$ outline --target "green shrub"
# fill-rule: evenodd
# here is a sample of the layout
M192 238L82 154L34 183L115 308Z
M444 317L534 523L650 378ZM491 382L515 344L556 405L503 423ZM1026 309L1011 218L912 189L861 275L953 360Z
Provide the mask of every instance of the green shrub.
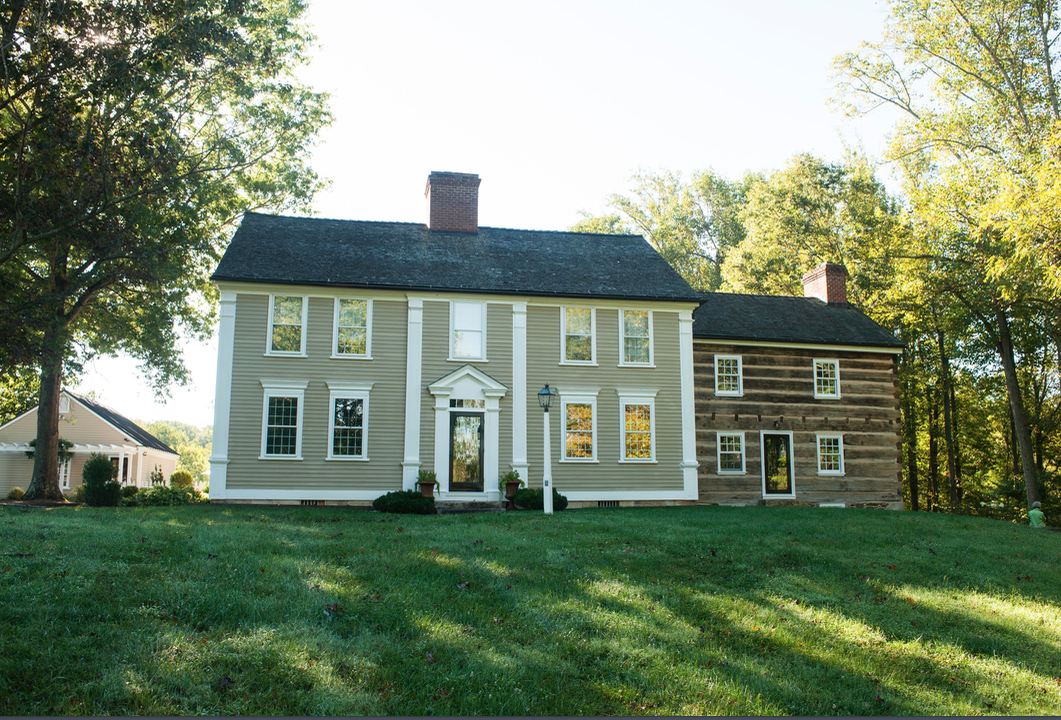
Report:
M108 457L94 452L85 464L82 471L82 482L84 502L91 506L117 506L120 496L120 484L113 479L116 475L116 469Z
M124 500L134 496L138 493L139 489L135 486L123 486L121 489L121 496Z
M148 489L141 490L123 502L128 506L163 506L182 505L208 501L203 495L193 488L158 485Z
M544 491L540 488L529 489L525 488L517 491L514 496L513 501L518 509L527 510L544 510ZM568 502L567 498L553 489L553 507L556 512L567 508Z
M192 487L194 484L194 479L190 472L183 470L177 470L170 476L169 483L171 487Z
M23 489L18 486L14 487L8 492L7 497L8 500L21 500L25 493Z
M82 504L85 502L84 495L84 484L76 486L73 490L63 494L67 500L73 503Z
M433 498L426 497L418 490L411 490L407 491L394 491L378 497L373 503L373 508L380 512L407 514L434 514L436 510Z

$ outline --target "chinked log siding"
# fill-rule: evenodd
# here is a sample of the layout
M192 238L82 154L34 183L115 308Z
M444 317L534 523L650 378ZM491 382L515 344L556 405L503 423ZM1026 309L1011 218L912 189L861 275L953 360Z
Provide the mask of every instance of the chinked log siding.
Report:
M837 503L894 507L900 502L899 417L895 355L886 353L750 346L697 341L694 347L696 432L700 502L745 504L762 502ZM763 497L760 432L792 433L795 497ZM743 395L715 395L714 359L716 354L741 356ZM717 472L717 441L718 432L743 432L745 465L743 473ZM818 474L816 434L838 434L843 436L844 475L822 475ZM814 398L814 359L839 360L840 396L836 398Z

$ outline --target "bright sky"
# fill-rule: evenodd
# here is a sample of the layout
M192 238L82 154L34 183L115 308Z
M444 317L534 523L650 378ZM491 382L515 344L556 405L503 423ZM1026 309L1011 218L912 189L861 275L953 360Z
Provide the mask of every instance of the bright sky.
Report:
M561 2L310 0L310 17L319 45L302 78L320 90L329 91L335 122L323 134L315 154L315 169L333 183L315 202L318 216L348 219L423 222L426 214L424 187L429 171L476 172L480 177L480 225L562 231L579 220L579 210L604 213L608 194L630 190L629 177L638 169L679 171L684 175L710 167L733 179L753 171L778 170L794 153L809 152L835 162L842 159L845 147L861 147L872 157L880 157L889 117L850 122L826 104L834 92L829 63L835 56L881 36L886 9L872 0L762 0L754 3L729 0L565 0ZM128 357L93 361L77 390L96 390L102 403L140 421L175 420L201 426L212 424L217 338L184 346L193 385L172 390L172 398L159 404Z

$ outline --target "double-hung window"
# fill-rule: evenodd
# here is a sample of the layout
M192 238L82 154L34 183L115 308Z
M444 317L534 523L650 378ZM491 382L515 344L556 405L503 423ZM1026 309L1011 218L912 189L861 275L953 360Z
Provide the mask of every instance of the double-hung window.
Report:
M745 470L744 432L718 432L716 436L717 452L717 466L719 474L743 474Z
M591 391L578 391L568 394L561 391L561 406L563 422L563 452L561 458L562 462L597 462L596 448L597 416L596 412L597 390Z
M595 310L591 308L561 308L561 364L575 364L592 365L596 364L595 351Z
M651 366L653 361L652 352L652 315L650 311L620 310L620 365Z
M844 475L844 467L843 436L839 434L818 434L816 438L818 471L818 475Z
M452 360L486 360L486 334L485 329L486 303L480 302L452 301L451 306L451 337L450 352Z
M743 395L742 364L741 355L715 355L715 395L739 396Z
M839 362L834 359L814 359L814 398L840 398Z
M301 460L305 389L308 383L303 381L261 380L264 391L260 459L286 459Z
M654 425L655 421L654 402L655 391L634 391L617 389L620 405L621 436L620 441L621 453L619 462L655 462Z
M330 394L329 406L330 410L328 454L327 460L368 460L369 396L370 384L355 385L328 383Z
M334 310L333 357L342 358L371 359L371 300L351 298L336 298Z
M303 296L294 296L270 295L268 346L266 355L292 355L305 356L307 298Z

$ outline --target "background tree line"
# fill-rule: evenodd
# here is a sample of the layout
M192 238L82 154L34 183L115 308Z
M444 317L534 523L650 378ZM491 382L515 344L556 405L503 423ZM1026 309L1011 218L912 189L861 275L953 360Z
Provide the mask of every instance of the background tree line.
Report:
M907 344L899 366L905 500L909 509L982 514L1017 520L1039 499L1056 522L1059 510L1058 452L1061 448L1061 143L1057 2L988 0L974 5L946 0L893 0L883 39L835 59L837 102L854 117L887 106L899 112L884 159L901 176L902 192L893 198L885 189L869 159L853 153L838 164L798 154L783 169L731 181L708 169L687 180L669 172L635 174L633 193L609 198L612 215L584 216L577 229L611 228L640 232L697 288L710 291L801 294L800 276L822 261L842 262L849 270L849 299Z

